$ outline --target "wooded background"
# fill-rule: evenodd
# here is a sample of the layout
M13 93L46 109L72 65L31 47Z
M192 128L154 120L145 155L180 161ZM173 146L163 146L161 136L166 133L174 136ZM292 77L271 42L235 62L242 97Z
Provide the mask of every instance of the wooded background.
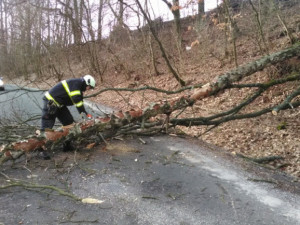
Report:
M242 1L224 0L215 10L204 12L204 1L160 0L161 6L172 13L173 19L169 22L158 16L151 6L151 1L128 0L108 1L102 0L96 1L70 0L66 1L0 0L0 49L0 74L5 77L6 82L37 87L47 89L60 80L89 73L95 76L99 85L93 95L93 100L127 110L131 108L144 109L148 103L177 97L188 96L209 97L202 101L187 105L172 114L169 121L172 126L184 126L183 130L194 136L205 138L204 134L211 133L205 140L217 145L252 156L281 155L286 158L288 171L300 177L299 158L299 121L298 117L300 68L299 51L300 27L300 2L296 0L252 0ZM191 15L183 18L181 11L189 7L195 9ZM248 118L246 122L229 122ZM133 28L132 20L138 21ZM250 118L262 117L256 120Z
M276 0L256 1L249 0L245 1L227 0L216 10L204 14L204 0L195 1L173 0L174 1L161 0L161 8L172 11L174 22L166 22L151 8L151 1L117 0L113 1L103 0L95 1L85 0L49 0L45 1L33 0L0 0L0 73L8 77L35 75L41 77L48 75L55 76L59 81L64 76L77 76L77 70L83 70L93 74L102 80L105 72L112 68L126 73L128 79L132 73L139 73L141 69L140 63L151 68L155 74L159 73L157 58L166 50L165 60L169 68L179 81L183 84L178 74L185 59L181 52L186 48L206 40L203 36L212 33L213 27L219 27L219 32L213 39L222 39L222 52L214 52L215 57L232 56L236 65L240 63L237 55L236 42L241 33L246 34L257 44L261 54L268 53L271 47L270 39L275 26L281 26L282 35L287 35L291 43L295 41L294 32L299 32L298 15L285 13L286 8L293 8L296 14L299 7L297 0L283 1ZM248 12L250 15L247 27L238 27L236 20L242 16L240 9L251 8ZM185 9L191 9L192 15L181 19L181 11ZM187 37L183 36L187 29L193 30L194 34ZM295 19L293 25L288 24L293 17ZM171 56L175 58L173 64L169 61ZM74 68L74 64L80 65L80 68ZM129 62L127 56L134 60ZM163 37L169 35L170 39ZM169 27L174 25L174 30ZM161 51L156 51L158 46Z

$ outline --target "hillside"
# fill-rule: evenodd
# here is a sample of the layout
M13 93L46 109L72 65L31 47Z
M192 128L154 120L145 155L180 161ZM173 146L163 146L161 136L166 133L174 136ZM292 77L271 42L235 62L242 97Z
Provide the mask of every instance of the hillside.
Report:
M48 88L59 80L90 73L97 78L98 85L95 91L86 94L92 94L105 88L126 88L135 89L146 85L165 90L177 90L181 87L167 67L158 44L146 27L131 31L123 27L115 27L109 38L98 42L88 42L78 46L71 46L66 49L54 49L49 58L42 58L43 68L39 71L40 77L35 73L28 81L39 80L33 84L40 88ZM256 159L271 156L279 156L283 159L270 162L265 166L275 169L279 169L300 179L300 132L299 107L279 112L277 117L270 113L255 118L230 121L215 127L208 126L178 127L181 131L222 148L237 157L241 155ZM180 48L177 43L173 22L162 23L159 19L155 21L154 28L172 65L187 85L204 84L227 72L232 70L236 67L233 51L233 41L223 9L219 9L204 16L199 24L194 16L181 19L182 41ZM265 55L284 49L291 45L290 39L285 30L286 26L294 41L300 41L300 1L281 1L279 9L269 7L269 1L265 1L260 9L262 31L265 38L265 43L261 38L254 11L248 3L241 3L240 7L231 9L231 15L239 31L235 33L236 55L236 64L242 65L260 58ZM195 103L192 108L172 114L171 117L185 118L202 117L216 114L230 109L253 94L252 88L230 88ZM189 91L175 95L167 95L149 90L137 92L106 91L95 97L92 100L117 109L127 110L133 108L138 108L142 109L149 103L193 93ZM254 112L263 108L279 105L290 94L299 87L299 80L288 82L271 87L253 102L243 109L241 113ZM300 74L300 61L299 56L278 65L270 66L243 79L239 84L265 83L286 77L291 74ZM294 100L300 100L298 95Z
M210 127L179 127L186 133L223 148L234 155L241 154L253 158L258 158L270 156L280 156L285 159L269 163L270 168L278 168L296 177L300 177L300 132L299 108L281 111L277 116L268 114L255 118L227 122L207 132ZM195 20L191 17L182 21L183 39L184 46L190 46L196 39L199 44L195 45L188 51L183 51L180 60L173 44L175 39L169 33L174 33L170 24L161 25L159 36L162 40L169 54L173 56L172 61L182 77L190 85L203 84L228 71L235 67L232 59L224 57L224 33L218 28L218 24L214 25L211 19L207 18L200 31L195 31ZM131 78L121 70L111 70L105 74L103 83L97 88L114 87L137 88L145 85L154 86L166 90L175 90L181 87L168 71L156 47L159 75L154 75L153 71L149 72L151 66L143 56L144 61L140 60L135 61L134 57L122 58L122 62L130 73ZM244 64L262 56L258 46L254 39L255 34L253 12L250 7L243 7L236 15L240 33L237 39L238 65ZM189 117L206 116L229 109L249 95L248 90L231 89L196 103L193 108L184 112L180 117ZM93 100L104 104L122 109L135 108L142 108L149 102L153 102L170 97L149 91L136 93L124 92L120 93L114 92L104 92ZM295 88L299 86L299 81L291 83L287 83L272 88L243 111L248 112L280 102ZM270 52L274 52L289 46L288 38L283 33L283 29L280 22L268 19L265 23L265 30L269 44ZM286 76L290 72L288 67L280 66L272 66L245 79L241 83L250 83L267 82L272 79ZM282 12L290 28L294 29L293 36L300 37L300 24L299 3L290 7L284 7ZM130 50L134 45L121 42L117 47L119 56L130 54ZM299 72L300 59L292 59L296 61L294 69ZM295 15L290 17L287 15Z

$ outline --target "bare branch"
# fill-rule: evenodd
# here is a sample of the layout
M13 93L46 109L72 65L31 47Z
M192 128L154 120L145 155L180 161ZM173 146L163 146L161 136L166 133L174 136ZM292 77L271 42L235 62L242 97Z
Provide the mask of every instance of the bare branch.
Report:
M157 88L156 87L146 86L138 88L106 88L99 91L93 94L84 97L88 98L93 97L94 97L104 92L109 91L120 91L135 92L147 90L152 90L157 92L164 93L169 95L171 94L175 94L180 93L186 90L191 90L195 88L198 88L202 86L201 84L196 84L198 85L184 87L180 89L173 91L169 91Z

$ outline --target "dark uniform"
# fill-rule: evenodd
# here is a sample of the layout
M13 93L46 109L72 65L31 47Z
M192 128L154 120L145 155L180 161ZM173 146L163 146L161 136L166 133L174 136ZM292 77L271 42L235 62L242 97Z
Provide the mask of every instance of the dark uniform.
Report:
M75 79L70 79L62 81L56 85L47 92L43 98L44 104L42 111L41 132L48 128L52 129L55 123L55 119L58 118L61 123L64 126L72 124L74 121L73 117L70 112L67 106L75 105L79 113L83 113L87 114L83 102L83 93L86 89L87 85L83 78L73 78ZM55 110L50 113L49 107L50 109L49 102L53 103Z

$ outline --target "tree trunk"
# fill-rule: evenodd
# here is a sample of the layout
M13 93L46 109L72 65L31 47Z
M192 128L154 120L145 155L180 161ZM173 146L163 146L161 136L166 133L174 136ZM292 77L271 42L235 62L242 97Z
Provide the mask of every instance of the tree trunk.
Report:
M180 78L180 77L172 66L171 63L168 58L165 50L154 29L151 21L148 17L146 13L143 9L139 1L140 0L136 0L136 2L144 17L149 25L150 30L154 38L158 44L163 57L170 71L178 82L179 82L181 86L185 86L185 81Z
M50 22L51 24L50 20L51 20L50 16L50 12L49 11L45 12L47 13L47 23L46 21L47 27L47 40L44 42L48 45L50 45L51 41L51 27ZM47 0L47 7L50 8L50 0Z
M142 110L132 110L124 112L118 112L104 118L99 118L81 123L73 124L63 128L62 130L50 131L45 131L45 133L36 137L29 137L25 140L20 141L5 145L0 148L0 165L7 160L19 157L22 153L35 150L35 149L47 146L48 148L67 139L72 140L84 136L88 136L105 133L109 138L115 135L119 129L131 123L142 124L150 118L162 114L170 115L174 110L180 110L193 105L196 101L217 93L221 90L227 87L234 82L240 81L241 79L265 68L266 66L280 62L298 55L300 54L300 42L287 49L266 56L219 76L216 80L209 83L194 91L194 94L182 96L174 99L151 104ZM196 125L208 125L210 121L187 121L176 119L174 123L171 119L171 123L182 125ZM289 106L290 102L286 102L278 107L274 108L274 112L277 112ZM293 103L293 107L300 107L300 101ZM300 89L295 92L295 95L300 93ZM257 115L253 114L252 117L259 115L259 112ZM264 111L269 112L270 108Z
M284 28L285 31L287 36L288 37L291 44L294 44L295 42L295 37L294 39L292 32L291 34L289 27L288 29L287 24L283 17L281 15L280 10L278 5L279 4L274 1L276 0L273 0L273 2L276 12L278 18L280 22Z
M257 25L259 33L260 38L258 38L259 40L259 46L261 46L260 42L262 41L263 42L264 50L267 53L269 53L269 51L265 37L263 30L262 24L261 21L260 15L255 7L252 2L252 0L248 0L254 12L257 23ZM260 0L259 3L260 5Z
M80 4L78 7L78 2L77 0L73 0L74 14L74 19L72 18L71 20L75 44L81 44L82 40L82 31L81 27L82 23L82 15L79 14L82 12L82 7L81 0L80 0Z
M198 23L200 26L202 19L202 17L205 13L204 4L204 0L198 0Z
M175 7L172 11L172 12L174 16L174 20L176 29L177 37L178 46L181 48L182 35L181 30L180 14L179 1L180 0L173 0L173 6L175 6Z
M85 10L86 14L86 20L88 31L90 37L93 42L95 41L95 35L92 25L91 11L89 1L85 1L88 3L86 5L83 1L83 6ZM86 40L87 41L90 39Z
M178 45L181 49L181 43L182 39L181 28L180 15L180 11L179 0L173 0L173 4L172 4L166 0L162 0L169 8L170 9L172 13L174 18L175 28L176 28L177 42Z
M0 48L1 46L0 51L4 53L4 45L5 47L4 42L4 24L3 9L3 5L2 0L0 0Z
M230 10L230 5L229 0L224 0L224 4L226 16L228 21L230 34L231 35L232 49L235 64L236 68L238 66L237 57L236 40L237 35L238 31L238 28L236 22L231 14L229 8Z
M63 46L66 47L70 42L71 44L70 39L68 33L69 33L70 25L68 19L69 21L68 17L64 16L63 19L63 26L64 24L63 31L64 31L63 34L64 38L63 39ZM64 14L67 15L69 6L68 3L69 5L68 1L67 4L64 10Z
M124 23L124 17L123 19L124 15L124 4L123 0L118 0L119 2L119 11L118 18L118 22L117 26L123 27Z
M263 70L266 66L280 62L298 55L300 54L300 43L297 43L289 48L263 57L257 60L242 66L240 66L234 70L226 73L218 77L216 81L211 83L208 83L201 88L196 91L191 97L193 99L198 100L210 95L215 94L226 87L234 82L240 81L241 79L254 73Z
M98 24L97 35L98 33L97 39L100 41L102 38L102 31L103 17L102 19L103 15L102 17L103 14L104 0L99 0L98 16Z

